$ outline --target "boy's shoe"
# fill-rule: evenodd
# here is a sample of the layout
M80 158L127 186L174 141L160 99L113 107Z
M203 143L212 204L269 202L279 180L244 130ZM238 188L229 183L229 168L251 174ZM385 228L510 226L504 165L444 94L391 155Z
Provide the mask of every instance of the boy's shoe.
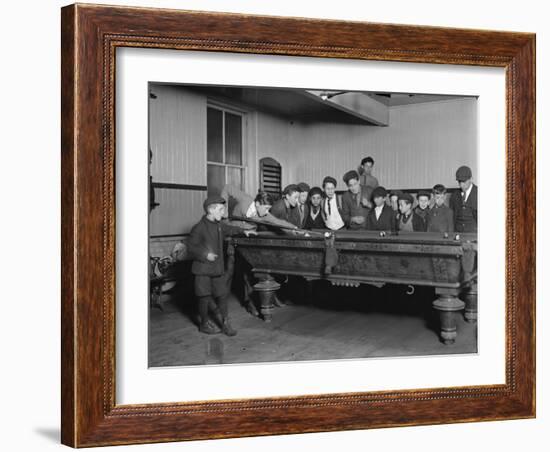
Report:
M223 320L222 329L223 333L228 336L235 336L237 333L238 332L234 329L232 327L230 323L228 318L226 318Z
M206 320L208 321L201 323L199 327L199 331L206 334L217 334L221 333L221 329L210 320Z

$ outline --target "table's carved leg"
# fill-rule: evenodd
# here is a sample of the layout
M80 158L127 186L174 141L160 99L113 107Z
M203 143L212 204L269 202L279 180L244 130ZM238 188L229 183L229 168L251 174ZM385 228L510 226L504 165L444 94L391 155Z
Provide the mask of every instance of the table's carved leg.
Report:
M458 291L454 289L436 288L436 293L438 297L433 303L433 308L439 311L440 321L440 336L443 342L447 345L454 343L457 335L456 328L456 320L454 314L454 312L464 309L465 303L457 297Z
M477 282L473 282L465 291L464 294L465 308L465 312L464 316L466 321L473 323L473 322L477 321L478 305L478 295Z
M272 314L274 307L273 299L276 291L280 288L280 284L273 279L264 279L255 284L253 287L256 292L258 292L260 300L260 311L265 322L270 322L272 318Z

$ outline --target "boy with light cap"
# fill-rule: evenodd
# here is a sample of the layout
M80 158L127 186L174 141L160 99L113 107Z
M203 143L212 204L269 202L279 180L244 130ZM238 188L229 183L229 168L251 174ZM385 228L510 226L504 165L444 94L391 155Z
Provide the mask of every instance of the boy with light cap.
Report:
M477 232L477 205L478 189L472 180L472 170L467 166L460 166L456 172L456 179L460 188L460 192L454 192L451 197L450 202L450 207L453 211L455 224L455 232Z
M360 185L358 171L351 170L344 174L343 179L349 190L342 195L342 218L348 229L357 230L366 228L366 218L372 206L370 199L372 194L373 188L370 186Z
M203 203L205 214L197 224L192 228L188 242L188 249L193 259L192 272L195 276L195 294L198 300L199 322L199 331L208 334L214 334L220 331L209 319L209 309L220 325L223 333L229 336L233 336L237 333L232 327L229 321L227 298L229 294L227 282L224 254L224 237L244 232L246 236L257 233L249 230L244 230L238 227L230 226L221 222L225 208L225 199L218 195L210 195Z

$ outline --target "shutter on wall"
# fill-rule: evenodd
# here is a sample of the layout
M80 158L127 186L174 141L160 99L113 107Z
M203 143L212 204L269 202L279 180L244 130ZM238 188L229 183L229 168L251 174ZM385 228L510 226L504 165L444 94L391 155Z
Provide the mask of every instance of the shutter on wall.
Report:
M282 177L281 165L274 159L268 157L260 159L260 189L268 193L277 199L280 197L282 189L281 185Z

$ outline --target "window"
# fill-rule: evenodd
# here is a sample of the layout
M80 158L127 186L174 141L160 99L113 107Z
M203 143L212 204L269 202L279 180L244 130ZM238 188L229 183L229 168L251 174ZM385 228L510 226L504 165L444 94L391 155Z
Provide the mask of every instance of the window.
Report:
M207 111L207 178L208 194L220 193L225 184L232 184L243 190L244 178L243 151L243 114L218 106L208 106Z

